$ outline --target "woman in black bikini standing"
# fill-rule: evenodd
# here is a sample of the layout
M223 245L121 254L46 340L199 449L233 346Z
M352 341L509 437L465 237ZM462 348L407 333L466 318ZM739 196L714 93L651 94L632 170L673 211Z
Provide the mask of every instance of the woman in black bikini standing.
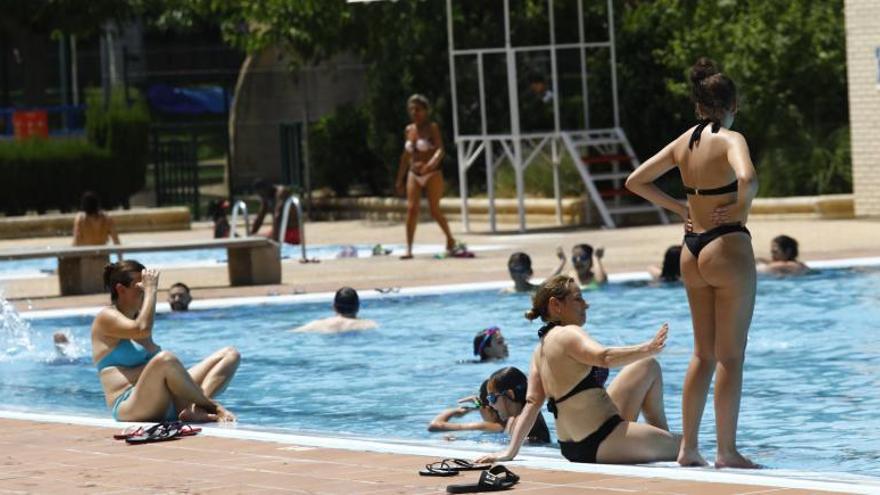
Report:
M419 94L414 94L407 100L407 108L412 122L404 130L404 149L401 156L396 181L396 191L400 194L406 193L407 203L406 237L407 249L402 259L412 259L412 247L415 230L418 220L422 190L426 190L431 215L441 228L446 237L446 249L451 252L456 245L447 222L440 208L440 202L444 187L441 167L444 154L444 150L439 126L428 118L430 107L427 98Z
M745 227L751 203L759 186L746 142L742 134L729 130L737 109L735 85L732 80L718 70L710 59L700 58L691 69L694 102L701 121L644 163L628 179L626 185L633 192L688 219L692 226L685 235L681 259L681 270L691 310L694 330L694 351L685 379L683 394L683 439L677 462L686 466L706 464L698 449L699 427L713 373L717 372L714 397L717 443L716 467L754 468L759 467L740 454L735 444L741 395L745 346L754 308L756 285L756 270L750 235ZM687 195L687 203L682 203L667 195L652 183L676 164L680 171Z

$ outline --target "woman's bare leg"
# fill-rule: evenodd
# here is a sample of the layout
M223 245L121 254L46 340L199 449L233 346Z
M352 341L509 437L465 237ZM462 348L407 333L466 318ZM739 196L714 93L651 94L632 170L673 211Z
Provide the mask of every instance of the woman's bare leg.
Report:
M650 425L625 421L617 426L613 431L600 445L597 452L597 459L598 463L617 464L628 464L675 460L679 450L679 439L669 432Z
M175 355L167 351L162 351L152 358L144 368L130 397L119 406L119 419L125 421L148 421L164 418L169 402L173 400L177 410L185 412L191 405L208 413L204 420L216 421L227 419L228 413L206 396L201 389L192 379Z
M664 404L662 370L655 358L647 358L631 364L624 367L607 388L607 392L625 420L633 422L637 422L640 412L644 417L647 423L663 430L669 431Z
M677 460L682 466L704 466L708 464L699 452L699 429L716 363L714 354L715 344L715 297L714 290L701 276L697 260L688 249L684 248L682 252L681 269L691 311L694 340L693 354L686 373L682 397L682 410L683 436Z
M412 257L412 247L414 239L414 234L418 223L422 188L411 174L408 174L406 187L407 201L406 236L406 240L407 246L405 255L401 257L407 259Z
M196 365L187 370L194 382L200 386L207 397L213 398L221 394L226 388L233 377L240 363L240 354L235 348L230 346L219 350L212 354Z
M716 322L715 353L717 361L715 388L715 407L718 450L715 463L716 467L754 468L759 467L737 451L736 438L742 387L742 377L747 337L753 313L756 289L756 271L750 238L744 234L732 234L723 237L706 248L707 253L706 266L702 270L705 276L717 283L715 304Z
M426 191L431 215L440 227L446 237L446 247L447 251L452 250L455 245L455 241L452 235L447 221L440 207L440 201L442 197L444 185L441 173L438 173L429 179L426 185Z

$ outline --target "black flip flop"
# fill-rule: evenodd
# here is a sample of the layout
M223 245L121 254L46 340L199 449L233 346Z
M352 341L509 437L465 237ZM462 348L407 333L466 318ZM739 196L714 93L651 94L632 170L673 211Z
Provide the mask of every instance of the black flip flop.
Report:
M176 439L181 436L181 428L179 424L162 422L146 429L143 433L125 438L126 443L131 444L141 444L152 443Z
M454 470L445 460L424 465L425 469L419 471L420 476L431 476L442 477L455 476L459 474L458 470Z
M518 483L520 477L502 465L496 465L490 469L482 472L478 482L474 484L464 484L448 485L446 489L448 493L471 493L488 492L508 490Z

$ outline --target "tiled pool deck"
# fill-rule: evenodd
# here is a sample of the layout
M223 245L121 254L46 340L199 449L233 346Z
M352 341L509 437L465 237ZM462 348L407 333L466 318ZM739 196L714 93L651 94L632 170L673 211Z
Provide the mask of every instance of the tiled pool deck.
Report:
M114 430L99 426L0 418L0 493L269 493L422 494L445 493L446 484L477 480L475 473L452 478L420 478L416 470L436 457L335 449L277 441L228 438L210 431L200 436L152 445L130 446L110 438ZM282 285L229 289L225 268L178 268L162 273L163 288L180 279L194 288L195 299L253 296L332 291L345 284L360 289L494 281L506 279L506 259L513 250L530 252L537 277L545 276L556 266L555 247L562 244L569 255L572 244L585 242L606 247L606 265L611 273L641 270L660 261L666 246L680 242L680 225L614 230L545 232L528 234L472 234L459 236L470 244L498 244L502 249L480 252L477 259L438 260L428 256L405 262L394 257L336 260L315 264L284 263ZM514 491L535 494L749 494L880 493L880 486L814 485L768 479L767 483L726 470L649 469L647 474L607 470L596 472L528 468L515 462L507 464L523 478ZM808 261L843 258L880 256L880 222L869 220L841 220L835 221L754 219L749 223L758 256L768 256L770 238L785 232L801 241L801 258ZM57 279L53 277L2 281L0 287L20 311L106 305L106 295L57 298ZM359 222L309 223L306 236L313 243L401 243L403 235L402 225ZM208 227L200 225L192 231L128 235L122 240L158 242L209 237ZM0 241L0 249L69 244L68 238ZM443 241L435 224L420 224L416 242L438 244Z

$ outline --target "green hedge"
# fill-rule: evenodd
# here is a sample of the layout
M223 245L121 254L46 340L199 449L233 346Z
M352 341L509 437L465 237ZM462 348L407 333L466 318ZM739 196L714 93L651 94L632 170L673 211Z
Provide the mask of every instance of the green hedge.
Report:
M367 143L367 132L368 121L364 108L351 105L342 105L331 114L323 117L309 127L309 141L310 157L314 173L312 180L312 188L330 187L338 196L348 196L351 186L364 186L369 194L379 194L385 192L393 181L392 173L370 149Z
M31 139L21 142L0 142L0 175L5 179L0 182L0 204L5 215L23 214L28 210L44 211L57 208L63 211L78 208L82 191L93 190L100 194L105 205L121 204L121 194L106 177L112 174L116 164L110 153L81 140L53 140Z

